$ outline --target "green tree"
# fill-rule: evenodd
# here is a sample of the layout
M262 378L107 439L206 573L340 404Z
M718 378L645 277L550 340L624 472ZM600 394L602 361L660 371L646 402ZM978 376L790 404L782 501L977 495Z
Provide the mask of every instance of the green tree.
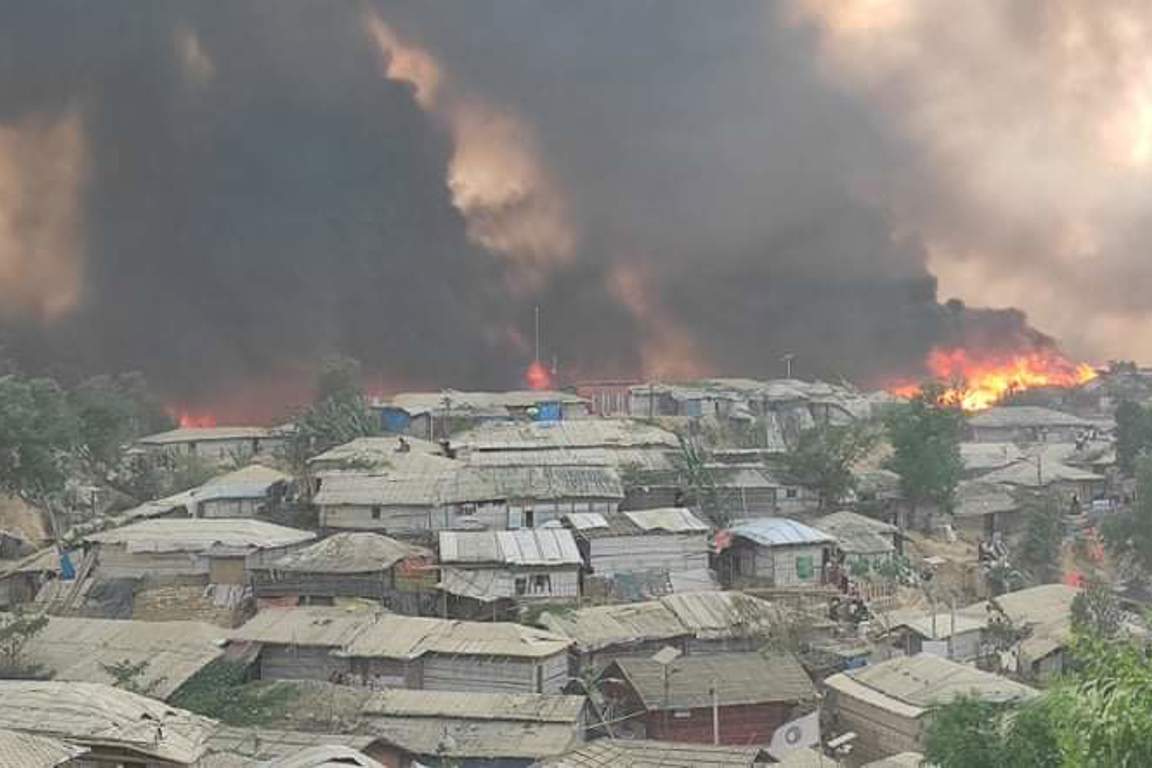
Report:
M900 475L902 491L913 507L926 503L933 503L946 510L951 510L956 488L962 476L963 468L959 447L964 424L962 410L945 401L942 387L936 384L926 384L918 395L906 404L890 410L886 421L894 452L888 463L890 469Z
M0 490L16 495L38 506L49 506L64 489L71 457L78 442L77 419L63 390L53 380L40 378L30 379L11 374L0 378Z
M1050 499L1043 499L1032 504L1027 513L1024 533L1017 551L1016 563L1037 583L1051 583L1059 579L1061 572L1060 557L1064 535L1063 518L1058 503Z
M362 365L354 358L343 356L334 356L323 361L315 384L314 402L320 402L330 399L345 401L352 401L361 397Z
M1055 729L1061 736L1062 765L1078 768L1141 768L1152 765L1152 670L1145 647L1132 643L1111 641L1093 636L1081 636L1073 646L1077 670L1069 682L1051 694L1051 708Z
M940 768L1054 768L1063 764L1057 732L1048 700L1022 704L994 703L967 697L961 697L934 710L925 735L925 757L929 763Z
M1123 620L1123 611L1117 599L1108 585L1094 580L1073 599L1071 610L1072 625L1074 630L1083 635L1107 639L1116 637L1120 632Z
M287 458L299 473L306 469L306 460L317 453L360 437L373 435L379 433L379 424L371 411L359 385L360 375L360 364L351 358L334 358L325 362L317 378L315 401L297 416L287 450Z
M700 441L691 435L678 433L680 451L672 456L671 462L676 470L681 493L697 506L706 519L719 528L726 526L731 520L731 513L720 492L717 482L717 475L725 470L709 466L710 454Z
M853 472L853 466L874 448L879 436L870 424L863 422L842 426L823 426L807 430L801 434L795 449L787 454L786 463L791 477L802 485L815 489L819 496L820 509L825 509L839 501L856 487L856 478Z
M1114 554L1134 564L1144 572L1152 571L1152 457L1144 456L1138 458L1135 465L1137 485L1136 500L1130 507L1105 518L1100 527L1105 543Z
M18 609L10 613L0 614L0 676L36 677L40 672L40 667L27 661L24 651L30 641L46 627L49 621L47 616L40 614L32 615Z
M172 428L174 424L158 399L154 396L142 374L128 373L115 376L101 375L87 379L69 393L69 399L78 420L78 435L81 454L91 468L101 474L106 474L122 460L124 446L139 436Z
M925 757L931 764L940 768L999 768L1001 758L1002 736L1000 727L1004 706L971 698L960 698L933 711L925 736Z
M1116 428L1116 457L1119 468L1127 474L1131 474L1135 469L1137 458L1152 448L1152 411L1134 402L1124 401L1118 407L1115 414Z

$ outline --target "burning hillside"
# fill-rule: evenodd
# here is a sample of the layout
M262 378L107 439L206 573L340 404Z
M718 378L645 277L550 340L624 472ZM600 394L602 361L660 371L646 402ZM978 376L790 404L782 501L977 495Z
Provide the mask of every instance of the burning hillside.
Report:
M946 397L967 410L978 410L992 406L1011 394L1042 387L1072 388L1091 380L1098 375L1096 370L1088 364L1074 362L1051 346L1032 350L997 353L979 353L960 347L936 347L931 350L925 364L929 378L943 382L948 387ZM909 397L920 391L919 383L903 382L889 387L889 391L896 395Z

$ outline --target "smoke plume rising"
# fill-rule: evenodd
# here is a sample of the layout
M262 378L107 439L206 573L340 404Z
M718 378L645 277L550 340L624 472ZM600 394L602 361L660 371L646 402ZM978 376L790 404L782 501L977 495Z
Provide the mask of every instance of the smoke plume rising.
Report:
M923 240L930 268L948 292L984 303L1025 307L1034 320L1083 354L1099 357L1149 356L1152 311L1141 245L1148 235L1152 149L1152 6L1126 0L1033 0L1009 3L981 0L961 4L918 0L806 0L797 4L798 18L816 27L830 78L857 96L883 126L908 144L910 159L887 180L884 198L895 226Z
M794 353L796 374L879 382L894 372L913 373L936 344L1051 345L1019 313L939 303L935 278L973 305L1021 306L1088 354L1119 354L1110 332L1144 322L1147 304L1133 251L1142 233L1143 178L1152 148L1143 41L1149 14L1133 3L961 4L924 2L728 3L723 12L693 0L590 5L479 0L447 6L394 2L177 4L107 0L95 14L74 1L0 6L0 342L25 365L69 377L107 370L142 369L172 401L196 412L211 405L236 418L303 398L318 360L338 352L362 359L371 388L515 386L534 354L525 340L536 304L542 308L545 363L558 358L560 377L782 375L781 356Z

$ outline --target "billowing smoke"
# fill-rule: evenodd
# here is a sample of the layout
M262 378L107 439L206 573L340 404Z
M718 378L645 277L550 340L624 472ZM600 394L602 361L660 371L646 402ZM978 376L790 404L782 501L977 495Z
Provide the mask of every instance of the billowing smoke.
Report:
M1152 162L1152 5L1134 0L972 0L961 4L939 0L804 0L794 5L795 21L815 29L829 79L857 97L877 122L904 142L910 151L884 182L881 195L896 229L915 235L926 245L929 267L949 293L984 302L1023 307L1038 324L1081 353L1099 358L1152 355L1152 306L1144 248L1150 233Z
M1046 326L1064 333L1063 318L1043 315L1068 287L1001 293L1045 269L1061 280L1090 272L1074 255L1111 252L1137 231L1103 233L1106 221L1135 222L1140 154L1103 152L1129 140L1125 106L1107 112L1108 67L1140 69L1137 58L1107 63L1101 50L1136 51L1087 17L1072 48L1099 54L1093 74L1077 85L1115 124L1047 175L1037 155L1058 153L1091 122L1071 108L1045 113L1063 121L1029 141L1026 98L1028 54L1056 56L1055 22L1035 31L1022 11L1018 31L981 3L937 10L938 32L901 3L881 3L884 34L852 21L855 4L792 5L729 2L723 10L691 0L590 5L479 0L444 7L420 3L149 3L109 0L95 13L76 2L0 6L0 328L7 353L61 375L140 368L176 403L250 414L301 398L317 360L338 352L362 359L372 388L513 386L530 360L533 306L541 306L546 362L557 357L562 377L781 373L780 356L794 353L797 373L871 380L916 367L933 344L980 335L1041 343L1018 313L979 312L937 302L935 272L973 304L1009 300L1043 316ZM991 51L972 42L985 23L1013 58L999 98L978 92L990 78L964 68L970 59L990 67ZM918 71L935 33L954 36L939 81ZM1136 308L1138 280L1099 294ZM954 80L957 103L933 104L933 95ZM998 276L982 293L963 278L971 273ZM1115 170L1083 173L1090 158L1108 159ZM1128 105L1144 93L1133 85L1114 99ZM1004 253L1024 258L1012 269L994 261ZM1075 290L1095 290L1105 277L1092 275ZM970 28L949 22L970 13Z

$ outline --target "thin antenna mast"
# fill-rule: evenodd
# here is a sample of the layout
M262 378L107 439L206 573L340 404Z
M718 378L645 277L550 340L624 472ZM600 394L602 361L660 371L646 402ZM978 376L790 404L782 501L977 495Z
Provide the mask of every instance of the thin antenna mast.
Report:
M540 309L538 304L534 309L535 333L535 353L534 360L539 363L540 359Z

